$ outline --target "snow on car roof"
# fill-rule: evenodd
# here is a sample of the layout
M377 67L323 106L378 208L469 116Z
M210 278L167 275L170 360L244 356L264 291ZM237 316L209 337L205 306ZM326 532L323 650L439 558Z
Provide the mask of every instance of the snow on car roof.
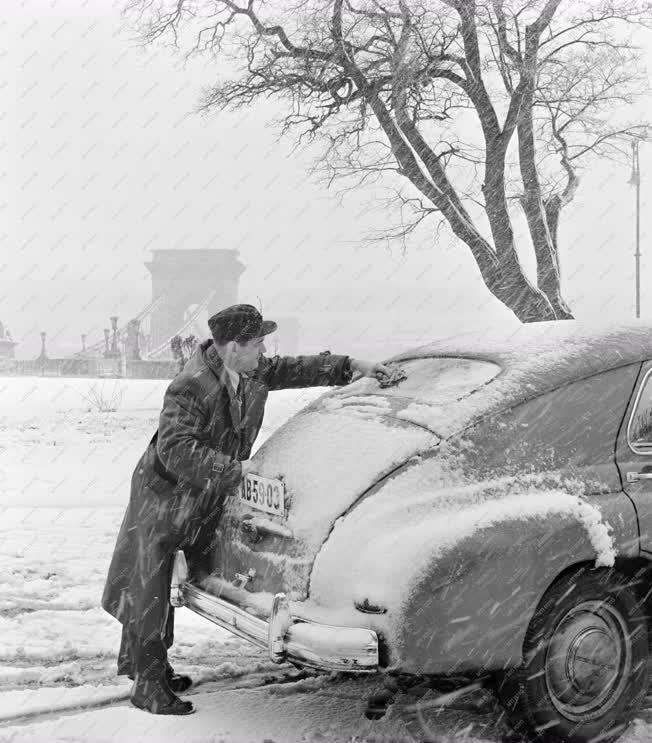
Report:
M410 359L443 356L472 358L497 363L502 370L499 375L467 397L452 404L432 409L428 425L442 436L451 435L478 416L509 407L525 400L536 397L565 384L611 369L652 358L652 326L644 324L617 325L591 324L578 321L556 321L520 325L515 329L465 333L441 339L394 356L391 360L397 362Z
M512 330L474 331L440 339L398 355L394 359L437 356L462 356L496 361L507 371L525 376L556 372L559 378L568 381L652 357L652 325L642 324L632 325L596 325L570 320L524 324Z

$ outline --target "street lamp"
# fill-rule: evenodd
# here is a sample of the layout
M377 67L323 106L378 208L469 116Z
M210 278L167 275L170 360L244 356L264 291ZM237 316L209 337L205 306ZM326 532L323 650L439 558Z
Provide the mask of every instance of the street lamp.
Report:
M635 268L636 294L636 319L640 318L640 211L640 189L641 181L639 151L639 145L641 141L649 141L646 130L644 134L634 133L629 133L627 137L631 138L632 160L632 171L628 184L635 186L636 202L636 229Z

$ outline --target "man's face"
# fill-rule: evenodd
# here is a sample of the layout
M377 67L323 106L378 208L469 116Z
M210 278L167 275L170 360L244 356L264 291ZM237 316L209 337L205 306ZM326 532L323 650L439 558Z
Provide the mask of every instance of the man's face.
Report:
M228 366L238 373L254 371L258 366L261 356L265 353L266 349L263 336L248 341L244 343L233 342L229 343L230 351L229 358L225 360Z

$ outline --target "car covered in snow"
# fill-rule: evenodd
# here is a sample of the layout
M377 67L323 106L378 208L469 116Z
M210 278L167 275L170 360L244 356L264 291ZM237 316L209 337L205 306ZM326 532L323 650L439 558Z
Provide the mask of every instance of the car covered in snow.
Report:
M489 678L517 730L552 740L615 740L646 691L652 548L652 329L641 325L601 329L567 321L524 325L508 332L471 333L436 341L389 359L407 374L398 384L384 388L368 377L328 391L281 426L254 454L254 471L227 503L219 529L211 576L199 582L185 572L183 554L178 554L172 581L172 600L268 650L271 659L332 671L379 672L401 684L444 677Z

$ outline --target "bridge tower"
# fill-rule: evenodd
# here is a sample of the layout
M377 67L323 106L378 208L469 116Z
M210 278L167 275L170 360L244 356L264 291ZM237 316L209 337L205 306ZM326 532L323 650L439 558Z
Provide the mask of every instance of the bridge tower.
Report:
M183 327L190 307L202 304L211 293L215 292L210 305L206 308L209 316L224 307L237 302L239 277L246 267L237 259L238 251L226 249L164 249L152 251L153 259L145 264L152 276L152 302L162 296L162 301L153 308L150 320L151 347L156 348L176 334ZM206 335L210 334L206 327Z

